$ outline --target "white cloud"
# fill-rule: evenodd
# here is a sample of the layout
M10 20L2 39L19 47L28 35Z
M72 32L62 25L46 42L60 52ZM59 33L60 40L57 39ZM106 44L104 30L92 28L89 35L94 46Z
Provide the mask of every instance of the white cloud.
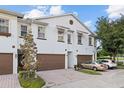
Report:
M95 26L94 26L92 21L90 20L83 23L91 30L94 31L96 30Z
M85 25L89 27L93 26L92 25L92 21L89 20L89 21L84 22Z
M25 18L37 18L45 16L44 12L41 11L37 9L32 9L31 11L27 11L24 17Z
M26 11L25 14L24 18L37 18L42 17L48 15L48 8L50 7L46 6L41 6L43 5L39 6L32 6L33 9L29 11Z
M62 6L51 6L50 11L49 10L50 15L59 15L65 13L65 12L62 8Z
M65 12L62 8L62 6L57 5L59 6L50 6L52 7L45 5L39 5L37 6L33 6L30 8L34 8L32 10L24 12L25 13L25 17L23 18L37 18L46 16L51 15L59 15L65 13Z
M107 14L108 12L108 17L111 18L118 18L122 15L119 14L124 14L124 6L118 5L111 5L107 8L109 9L106 9Z
M45 13L48 13L49 6L47 5L37 5L39 6L35 6L33 7Z
M78 16L78 13L77 12L73 12L74 15L77 16Z

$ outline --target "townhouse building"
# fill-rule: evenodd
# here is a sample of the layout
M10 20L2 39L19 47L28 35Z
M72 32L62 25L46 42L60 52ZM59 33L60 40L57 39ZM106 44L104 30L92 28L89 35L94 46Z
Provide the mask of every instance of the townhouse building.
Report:
M6 10L0 9L0 45L1 43L0 50L0 74L8 74L17 73L17 70L22 58L23 53L22 55L20 48L20 44L24 43L22 37L27 34L30 29L31 28L34 40L36 44L38 52L37 55L37 61L42 64L38 70L42 71L43 70L66 69L70 68L74 68L74 64L75 65L82 62L86 62L90 60L95 60L96 58L96 47L95 34L88 29L77 17L72 14L66 14L54 16L45 17L34 19L24 19L24 15L22 14Z

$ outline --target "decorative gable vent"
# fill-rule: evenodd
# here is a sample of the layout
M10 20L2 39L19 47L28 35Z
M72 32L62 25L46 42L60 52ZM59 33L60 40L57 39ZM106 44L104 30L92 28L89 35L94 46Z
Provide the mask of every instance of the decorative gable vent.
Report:
M73 25L73 20L69 20L70 25Z

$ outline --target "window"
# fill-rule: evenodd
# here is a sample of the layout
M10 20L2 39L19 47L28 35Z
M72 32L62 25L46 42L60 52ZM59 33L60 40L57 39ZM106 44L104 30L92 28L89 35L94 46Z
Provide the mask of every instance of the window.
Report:
M82 33L78 33L78 44L80 44L81 46L82 42Z
M97 42L95 37L94 39L94 47L98 46L97 45Z
M71 39L71 34L68 34L67 39L68 37L68 44L72 44Z
M38 29L38 38L45 39L45 27L43 27L39 26Z
M27 26L25 25L21 25L21 36L23 36L27 35Z
M92 46L92 37L89 37L89 46Z
M58 29L58 41L60 42L64 42L64 29Z
M10 32L8 31L9 29L9 20L4 19L0 18L0 32L6 33Z

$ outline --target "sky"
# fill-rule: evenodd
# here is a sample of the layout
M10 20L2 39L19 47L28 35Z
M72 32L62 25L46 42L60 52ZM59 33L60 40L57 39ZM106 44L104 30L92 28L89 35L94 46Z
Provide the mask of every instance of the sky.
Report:
M25 15L25 18L34 18L48 16L55 15L59 15L64 14L71 13L78 17L80 21L81 21L92 31L96 31L95 24L96 26L96 22L99 17L104 16L108 17L112 19L115 19L120 17L120 14L124 14L124 6L119 6L115 5L117 6L111 5L55 5L57 6L51 5L53 6L49 5L43 5L45 6L41 5L0 5L0 9L5 9L10 10L21 13Z

